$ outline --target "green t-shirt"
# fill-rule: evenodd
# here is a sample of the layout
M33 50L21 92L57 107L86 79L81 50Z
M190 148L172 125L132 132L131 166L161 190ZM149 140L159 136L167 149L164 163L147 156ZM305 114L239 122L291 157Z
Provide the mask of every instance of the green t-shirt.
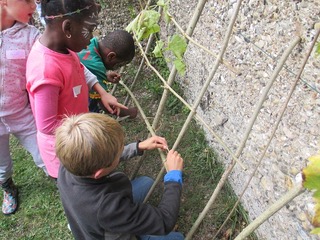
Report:
M107 79L106 72L107 70L104 65L101 57L98 50L98 39L95 37L90 40L90 45L87 46L87 48L78 53L78 55L82 64L87 67L88 70L94 74L97 78L102 87L107 91L111 88L112 83L108 82ZM93 91L90 91L90 98L95 99L100 99L100 95Z

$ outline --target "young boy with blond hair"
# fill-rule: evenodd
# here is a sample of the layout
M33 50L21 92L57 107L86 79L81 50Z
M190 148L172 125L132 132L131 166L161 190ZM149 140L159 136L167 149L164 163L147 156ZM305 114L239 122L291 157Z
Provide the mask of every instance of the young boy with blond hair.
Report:
M156 207L142 202L154 181L148 177L139 177L131 181L124 173L116 171L119 161L128 159L138 155L142 155L144 150L161 149L168 149L166 139L156 136L124 146L124 131L118 122L107 115L95 113L86 113L81 115L66 118L56 132L56 152L61 162L58 181L58 186L62 202L70 227L75 239L131 239L135 237L142 239L185 239L180 232L171 232L174 227L178 217L182 184L182 178L183 160L178 152L170 150L168 154L166 163L168 171L164 178L164 192L160 204Z

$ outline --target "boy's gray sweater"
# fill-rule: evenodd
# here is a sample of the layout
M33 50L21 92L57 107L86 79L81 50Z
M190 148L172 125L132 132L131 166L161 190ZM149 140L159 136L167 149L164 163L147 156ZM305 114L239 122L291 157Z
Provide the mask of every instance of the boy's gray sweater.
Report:
M166 235L172 230L176 222L178 215L180 202L181 186L178 182L166 182L163 196L159 205L155 207L148 204L139 204L133 203L131 182L125 174L121 172L114 172L107 176L100 179L85 178L74 176L61 166L59 171L58 184L60 195L66 215L75 239L91 239L108 239L112 240L117 239L125 240L140 235ZM128 159L138 155L136 143L126 145L121 159Z

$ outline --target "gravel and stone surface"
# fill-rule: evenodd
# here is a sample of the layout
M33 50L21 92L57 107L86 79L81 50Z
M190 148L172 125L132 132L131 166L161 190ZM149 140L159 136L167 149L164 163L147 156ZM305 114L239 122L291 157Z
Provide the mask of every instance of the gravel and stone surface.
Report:
M240 144L256 105L264 88L268 83L283 53L297 36L301 36L302 40L293 50L271 89L259 114L240 159L249 169L245 171L237 165L229 179L236 193L240 194L251 173L256 165L269 139L281 110L315 34L315 24L320 21L320 4L319 0L305 1L248 0L243 1L224 59L241 74L237 75L224 65L219 67L201 101L197 112L235 153ZM313 51L285 112L276 134L242 200L243 205L249 213L252 220L283 195L295 184L301 170L307 163L307 158L319 152L320 116L320 57L316 57ZM313 202L309 193L303 193L258 228L257 233L260 239L318 239L315 235L308 234L311 228L310 222L313 212ZM207 1L192 38L218 56L231 17L236 5L236 0L223 1ZM214 65L214 58L190 42L185 57L187 64L187 74L178 78L183 87L190 105L196 100ZM170 11L178 23L185 29L194 11L197 1L187 0L185 1L171 1ZM208 131L208 140L214 148L218 150L227 167L232 159ZM176 29L172 26L163 28L167 31L162 32L163 39L175 33Z

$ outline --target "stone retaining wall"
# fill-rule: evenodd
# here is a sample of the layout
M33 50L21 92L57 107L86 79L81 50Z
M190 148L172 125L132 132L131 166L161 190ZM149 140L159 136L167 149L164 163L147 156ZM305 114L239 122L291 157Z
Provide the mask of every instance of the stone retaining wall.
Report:
M201 102L198 113L219 135L235 153L261 93L268 82L282 54L296 36L301 35L303 40L293 51L287 60L285 69L281 71L269 93L266 101L259 115L240 160L249 168L245 172L237 165L229 179L236 193L240 194L249 176L257 162L270 136L276 120L314 35L314 24L320 21L320 2L316 0L306 1L278 0L250 0L243 3L224 59L242 75L237 75L224 65L220 66ZM263 161L243 198L242 203L249 213L251 219L254 219L292 187L299 172L306 166L308 157L317 153L319 149L320 117L319 119L320 107L319 91L320 85L320 57L316 58L313 53L307 64L278 129ZM260 239L318 239L313 235L309 235L311 215L313 211L312 197L305 192L259 227L256 232ZM231 16L237 0L221 1L208 0L193 36L196 41L218 55ZM189 103L193 103L197 97L213 66L215 59L190 42L185 57L187 71L184 77L178 77ZM198 1L188 0L171 1L170 11L178 23L185 29ZM213 148L217 149L226 166L231 159L213 137L208 134L207 138ZM172 25L162 27L162 36L165 39L176 32Z

